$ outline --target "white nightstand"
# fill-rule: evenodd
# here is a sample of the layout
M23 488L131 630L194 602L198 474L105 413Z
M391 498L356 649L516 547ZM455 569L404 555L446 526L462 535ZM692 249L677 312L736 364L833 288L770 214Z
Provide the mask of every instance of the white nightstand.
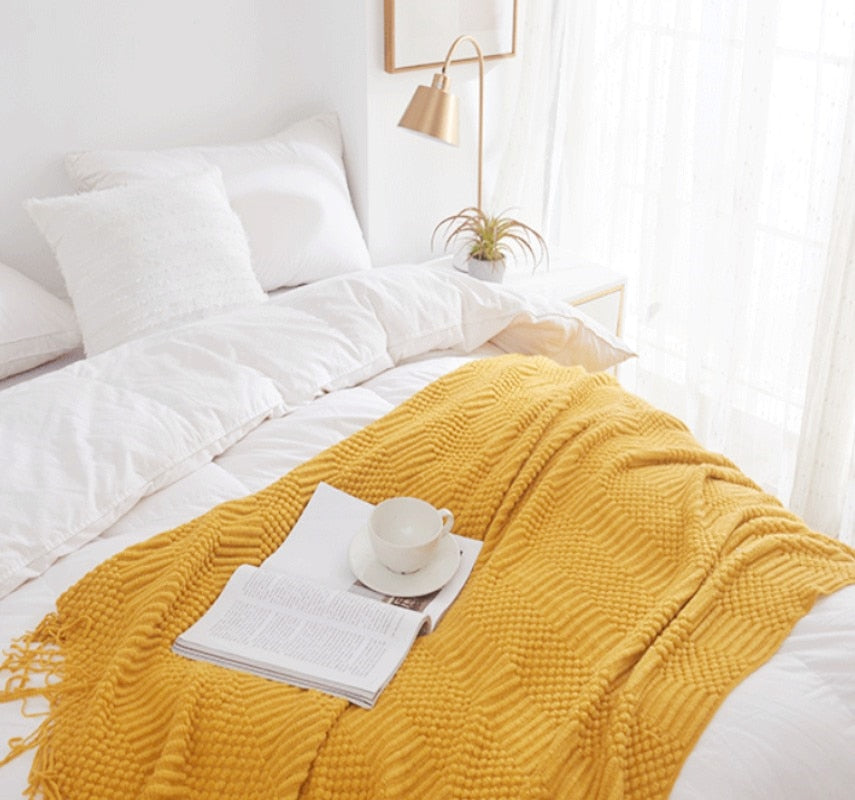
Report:
M541 264L535 273L509 270L504 277L503 285L528 293L541 294L560 299L578 308L618 337L622 333L624 295L626 276L597 264L575 260L571 258L552 256L548 270L545 264ZM451 257L446 256L427 263L433 268L465 271L453 265Z
M598 264L580 262L565 258L552 257L548 271L543 263L535 273L511 272L506 274L504 283L513 288L559 298L576 307L614 333L620 336L622 329L622 318L626 277Z

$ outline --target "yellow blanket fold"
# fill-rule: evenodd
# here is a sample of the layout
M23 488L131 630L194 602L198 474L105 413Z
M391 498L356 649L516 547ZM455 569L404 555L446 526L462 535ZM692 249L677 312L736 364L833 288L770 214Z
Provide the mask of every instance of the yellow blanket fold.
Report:
M770 656L816 598L855 581L855 552L810 530L721 457L702 450L680 423L626 393L609 377L558 367L546 359L508 356L472 363L433 384L398 409L289 474L257 495L231 503L108 560L62 596L54 614L5 658L12 675L0 697L10 700L41 691L51 700L51 713L38 732L30 792L65 798L542 798L650 798L666 796L687 754L729 689ZM373 503L395 494L415 495L455 511L456 532L484 540L484 549L468 584L435 633L418 640L401 669L370 712L335 698L175 656L169 649L174 638L205 611L239 563L258 564L280 544L321 479ZM32 688L39 672L52 676L47 689Z

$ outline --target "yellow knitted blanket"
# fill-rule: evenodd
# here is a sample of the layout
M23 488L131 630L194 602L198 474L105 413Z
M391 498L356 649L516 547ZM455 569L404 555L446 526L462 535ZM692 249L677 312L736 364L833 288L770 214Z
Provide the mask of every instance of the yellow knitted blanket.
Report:
M811 531L721 457L704 451L679 422L624 392L609 376L558 367L545 359L510 356L472 363L430 386L386 417L310 461L259 494L227 504L106 561L60 598L56 612L7 656L5 700L46 692L52 711L29 744L37 746L30 791L58 798L473 798L653 798L667 795L688 752L730 688L770 656L816 598L855 580L855 552ZM416 495L455 511L457 532L485 541L471 580L436 631L419 640L373 710L363 710L335 698L172 655L171 642L207 609L238 564L258 564L280 544L321 479L374 503L394 494ZM39 672L48 672L48 689L33 687Z

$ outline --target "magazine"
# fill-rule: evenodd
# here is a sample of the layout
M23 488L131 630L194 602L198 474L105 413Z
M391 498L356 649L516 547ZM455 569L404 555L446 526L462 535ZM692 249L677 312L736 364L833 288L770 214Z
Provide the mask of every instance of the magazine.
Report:
M395 597L370 589L356 579L350 567L349 550L354 537L366 527L372 505L321 482L285 542L258 567L243 565L237 568L216 601L198 621L176 639L172 650L178 654L346 698L365 708L371 708L402 663L418 635L432 631L462 589L480 551L482 542L451 534L459 551L459 565L451 578L440 588L422 596Z

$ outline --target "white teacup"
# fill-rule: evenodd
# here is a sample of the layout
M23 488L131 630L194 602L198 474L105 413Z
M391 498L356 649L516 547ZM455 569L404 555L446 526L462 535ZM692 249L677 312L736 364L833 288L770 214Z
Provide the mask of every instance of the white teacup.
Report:
M393 497L378 504L371 512L368 525L371 543L377 559L389 570L401 574L413 573L425 567L435 556L442 540L451 530L454 520L453 513L444 508L438 510L424 500L411 497Z

